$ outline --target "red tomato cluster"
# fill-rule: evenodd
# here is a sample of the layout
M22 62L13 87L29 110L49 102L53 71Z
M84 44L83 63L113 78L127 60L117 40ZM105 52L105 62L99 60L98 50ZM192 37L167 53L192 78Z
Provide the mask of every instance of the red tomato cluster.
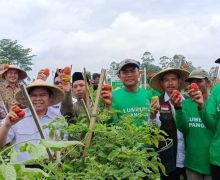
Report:
M16 113L17 117L12 117L10 118L11 122L15 122L19 119L24 117L25 115L25 113L20 107L16 106L12 108L12 111Z

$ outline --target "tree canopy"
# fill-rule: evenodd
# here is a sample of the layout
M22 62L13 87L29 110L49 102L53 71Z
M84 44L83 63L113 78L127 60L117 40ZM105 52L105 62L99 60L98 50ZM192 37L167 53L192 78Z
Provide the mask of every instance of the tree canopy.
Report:
M1 39L0 42L0 63L3 64L14 64L26 71L30 71L32 70L31 66L34 64L32 62L33 58L37 55L32 55L31 53L32 49L30 48L24 48L22 45L18 44L17 40L14 41L10 39Z

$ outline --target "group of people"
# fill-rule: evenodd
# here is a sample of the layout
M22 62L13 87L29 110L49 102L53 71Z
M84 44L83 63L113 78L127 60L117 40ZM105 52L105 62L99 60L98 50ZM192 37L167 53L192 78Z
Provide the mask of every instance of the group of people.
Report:
M138 61L131 59L125 59L119 63L118 76L125 87L112 91L108 91L103 88L101 92L101 99L105 104L106 108L110 110L117 110L117 115L112 119L111 123L116 125L122 116L129 114L133 116L133 123L137 126L145 126L145 120L157 124L159 128L167 133L167 137L173 141L173 146L169 147L169 152L165 153L159 154L161 161L166 169L166 175L161 173L161 180L169 179L176 180L180 179L199 180L220 179L220 137L219 109L220 98L218 94L220 86L217 84L210 93L211 84L209 75L204 69L196 69L190 73L186 70L179 68L167 68L160 71L151 78L149 83L152 89L145 89L141 87L139 83L140 77L140 65ZM73 73L71 82L64 82L58 71L55 75L53 84L47 83L47 77L42 69L40 70L35 81L28 85L26 88L35 109L41 125L45 125L49 123L54 119L58 117L67 117L67 125L71 123L76 123L72 117L77 117L85 111L83 104L85 101L90 112L92 104L86 101L87 85L89 82L82 72L77 72ZM0 73L3 81L0 85L1 100L0 109L0 118L2 119L0 129L0 146L2 147L10 142L14 143L32 139L34 143L39 143L40 135L26 101L22 97L19 83L27 77L26 72L14 65L2 66ZM16 106L23 108L25 113L25 117L20 117L12 110ZM31 158L24 152L19 152L18 161L23 162ZM180 93L187 89L188 85L196 82L198 88L190 89L182 95ZM99 74L95 74L93 83L94 90L97 89ZM45 139L50 139L48 129L44 129ZM14 148L19 151L19 145ZM13 122L11 118L18 118ZM142 116L136 117L139 114L145 114ZM220 64L220 59L215 62ZM159 98L154 98L156 94Z

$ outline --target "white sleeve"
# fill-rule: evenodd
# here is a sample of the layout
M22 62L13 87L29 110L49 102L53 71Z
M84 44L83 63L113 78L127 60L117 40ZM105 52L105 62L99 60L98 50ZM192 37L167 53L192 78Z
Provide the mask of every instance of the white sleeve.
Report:
M161 122L159 118L160 116L160 115L159 111L158 111L155 118L153 119L150 118L150 122L155 123L160 127L161 126Z
M8 132L5 144L8 144L6 143L12 142L12 141L15 137L15 131L13 125L9 130L9 132ZM5 121L5 120L4 118L1 122L2 125Z

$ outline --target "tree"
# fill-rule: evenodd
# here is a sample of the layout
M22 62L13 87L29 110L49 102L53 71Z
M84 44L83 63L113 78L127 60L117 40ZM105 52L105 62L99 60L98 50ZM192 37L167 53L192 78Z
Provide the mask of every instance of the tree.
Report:
M162 68L167 68L168 66L169 63L170 65L171 59L170 58L166 56L163 56L159 58L159 64L160 64Z
M29 48L25 49L22 45L18 44L17 40L14 41L10 39L4 39L0 40L0 64L14 64L26 71L30 71L32 70L31 66L33 65L32 60L36 55L32 55L30 54L32 50L32 49Z
M155 61L155 60L151 53L146 51L143 55L141 59L142 61L141 65L141 69L147 68L146 69L147 73L148 71L152 71L155 72L155 73L160 71L161 69L160 67L152 63Z
M170 58L166 56L162 56L159 60L159 64L163 67L162 68L174 67L172 68L182 68L188 70L190 72L196 68L193 66L191 61L187 60L186 60L185 56L181 55L177 55L177 54L172 57L174 58Z

